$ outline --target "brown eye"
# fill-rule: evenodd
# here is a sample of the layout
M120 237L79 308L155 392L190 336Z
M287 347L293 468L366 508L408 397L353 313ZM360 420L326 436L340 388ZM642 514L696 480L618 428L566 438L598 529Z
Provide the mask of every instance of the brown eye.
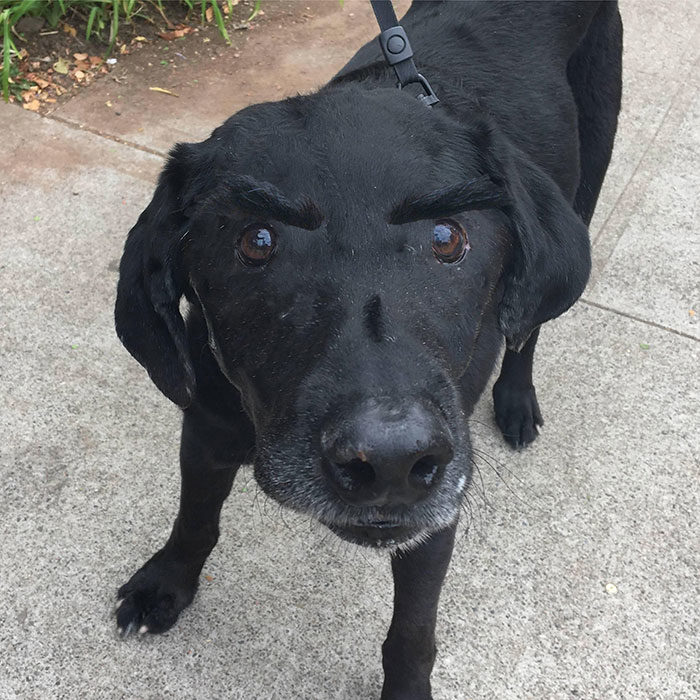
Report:
M432 249L437 259L442 263L453 263L461 261L470 248L465 231L460 224L453 220L445 219L436 221L433 232Z
M239 256L244 263L249 265L258 266L262 265L269 261L276 249L277 236L273 229L267 225L254 224L245 229L242 234L238 243L238 249Z

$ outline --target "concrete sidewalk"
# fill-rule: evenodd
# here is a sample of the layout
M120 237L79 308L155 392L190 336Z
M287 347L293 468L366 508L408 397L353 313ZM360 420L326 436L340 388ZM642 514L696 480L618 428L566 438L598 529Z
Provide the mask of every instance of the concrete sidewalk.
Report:
M159 107L133 83L122 87L125 120L99 112L112 85L104 80L45 119L0 103L4 161L0 170L0 384L3 398L0 425L0 698L377 699L381 684L380 649L391 613L391 579L386 558L345 545L257 495L250 471L241 473L223 513L221 542L206 565L199 595L174 629L162 636L118 641L110 615L116 588L166 539L177 505L179 416L119 344L113 330L112 312L117 264L127 231L150 198L163 154L173 139L199 139L245 101L222 66L202 89L213 98L204 104L196 89ZM700 95L699 3L627 1L622 6L626 37L624 106L616 149L594 224L594 275L581 303L542 332L535 379L547 427L534 446L518 454L508 450L495 430L489 393L478 406L473 425L481 478L473 490L473 524L458 543L441 604L438 659L433 677L435 700L697 699L700 695L700 589L699 289ZM237 59L253 101L309 89L330 76L374 30L365 2L347 1L344 7L319 5L268 67L266 38L279 31L272 21L250 40ZM227 85L233 98L212 100Z

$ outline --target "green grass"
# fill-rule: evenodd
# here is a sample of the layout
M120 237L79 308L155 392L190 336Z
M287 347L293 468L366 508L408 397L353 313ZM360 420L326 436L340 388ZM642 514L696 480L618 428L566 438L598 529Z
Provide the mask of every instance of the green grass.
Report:
M117 39L120 23L128 24L135 18L166 17L163 0L0 0L0 50L2 57L0 83L4 100L8 101L11 92L17 95L18 85L10 82L10 78L14 80L17 72L16 61L20 52L17 43L20 37L15 28L16 23L24 16L38 16L44 18L51 28L56 28L62 19L77 16L85 22L85 38L101 40L107 44L106 54L111 51ZM211 8L214 20L223 38L231 44L221 7L226 3L230 15L233 9L233 0L179 0L181 5L191 11L201 10L202 23L205 21L207 9ZM256 1L250 20L256 15L260 6L260 0Z

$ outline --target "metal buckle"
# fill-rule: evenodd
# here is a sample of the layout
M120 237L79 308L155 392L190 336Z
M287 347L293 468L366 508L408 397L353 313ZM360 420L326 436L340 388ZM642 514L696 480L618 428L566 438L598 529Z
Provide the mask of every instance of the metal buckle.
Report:
M403 85L399 82L397 86L400 90L413 83L417 83L421 85L425 93L418 96L418 98L424 105L429 107L439 102L439 100L426 78L421 74L417 74L416 78L410 80Z

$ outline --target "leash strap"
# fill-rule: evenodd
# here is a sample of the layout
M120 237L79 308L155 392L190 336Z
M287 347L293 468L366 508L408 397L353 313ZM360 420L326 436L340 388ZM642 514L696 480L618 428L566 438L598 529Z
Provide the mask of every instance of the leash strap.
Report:
M391 0L369 0L380 28L379 42L386 61L389 65L393 67L398 80L398 87L401 89L412 83L418 83L425 92L417 96L424 105L430 107L440 101L437 97L425 77L419 73L413 60L413 53L405 30L400 26L392 4Z

